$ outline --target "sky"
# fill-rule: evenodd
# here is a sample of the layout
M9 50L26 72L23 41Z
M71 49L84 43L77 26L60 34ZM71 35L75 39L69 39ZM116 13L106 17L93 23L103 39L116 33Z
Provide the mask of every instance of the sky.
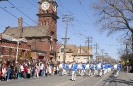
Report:
M92 46L94 58L95 58L96 48L96 44L98 45L97 49L97 53L99 53L99 55L105 55L105 54L111 57L117 59L119 58L118 51L121 47L124 47L124 45L117 40L121 38L120 37L124 35L124 33L117 33L110 35L112 36L107 37L107 32L100 33L99 30L99 26L95 24L96 14L94 17L94 11L90 8L90 4L95 1L98 1L96 0L54 0L57 1L58 6L57 11L58 9L58 14L59 18L57 21L57 37L59 42L63 43L65 42L61 39L65 37L66 27L66 22L63 22L62 17L63 19L63 15L72 15L69 17L74 19L68 22L68 32L67 36L69 39L67 42L67 44L74 44L77 46L87 46L87 40L88 36L90 40L88 45ZM17 27L18 25L18 17L23 17L23 21L26 22L22 25L25 26L33 26L37 25L38 19L39 18L35 15L38 13L38 0L9 0L9 2L7 1L1 1L0 4L0 32L2 33L5 29L8 26L13 27ZM14 6L18 8L17 9L15 8L14 7ZM103 49L103 53L102 51Z

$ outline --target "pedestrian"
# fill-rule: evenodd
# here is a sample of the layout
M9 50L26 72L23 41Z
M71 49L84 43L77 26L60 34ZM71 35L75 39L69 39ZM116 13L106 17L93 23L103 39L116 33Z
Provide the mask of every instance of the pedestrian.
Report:
M17 74L17 78L20 79L22 74L21 68L21 64L19 62L17 66L18 73Z
M36 77L39 77L40 69L39 63L36 64L36 70L35 68L36 73Z
M23 80L24 77L24 66L21 62L20 64L21 76Z
M76 76L77 66L76 62L74 61L72 65L72 81L75 81L76 80Z
M29 79L31 76L30 77L31 73L31 66L28 66L27 73L27 78Z
M4 80L5 82L7 75L7 67L4 65L3 64L2 71L2 77Z
M24 78L26 79L27 78L28 66L26 63L24 66Z
M7 72L7 81L11 80L10 79L10 75L12 70L11 69L10 65L8 65Z

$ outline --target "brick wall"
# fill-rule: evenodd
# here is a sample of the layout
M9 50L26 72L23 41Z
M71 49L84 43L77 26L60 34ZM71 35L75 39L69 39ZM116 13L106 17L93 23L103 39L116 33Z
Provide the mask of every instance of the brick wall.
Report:
M16 56L17 44L16 42L13 42L5 40L0 40L0 53L1 51L0 56L1 60L2 58L6 60L8 59L13 60L15 60ZM31 54L28 52L32 51L30 49L30 45L29 47L26 43L20 43L18 49L19 49L18 53L18 57L21 56L23 50L24 51L23 55L24 54L22 58L27 59L28 57L28 53Z

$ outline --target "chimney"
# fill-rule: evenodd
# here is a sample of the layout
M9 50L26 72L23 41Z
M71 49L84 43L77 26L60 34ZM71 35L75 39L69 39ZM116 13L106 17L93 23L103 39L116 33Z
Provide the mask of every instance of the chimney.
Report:
M23 20L22 16L21 18L20 16L18 19L18 27L21 28L22 28Z

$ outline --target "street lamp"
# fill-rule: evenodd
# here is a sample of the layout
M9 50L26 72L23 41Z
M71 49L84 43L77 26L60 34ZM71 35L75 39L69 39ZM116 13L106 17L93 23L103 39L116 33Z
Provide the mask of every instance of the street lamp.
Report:
M26 42L28 41L24 38L19 38L21 39L13 39L11 40L17 42L17 48L16 53L16 57L15 61L17 62L18 57L18 53L19 43L22 42Z

